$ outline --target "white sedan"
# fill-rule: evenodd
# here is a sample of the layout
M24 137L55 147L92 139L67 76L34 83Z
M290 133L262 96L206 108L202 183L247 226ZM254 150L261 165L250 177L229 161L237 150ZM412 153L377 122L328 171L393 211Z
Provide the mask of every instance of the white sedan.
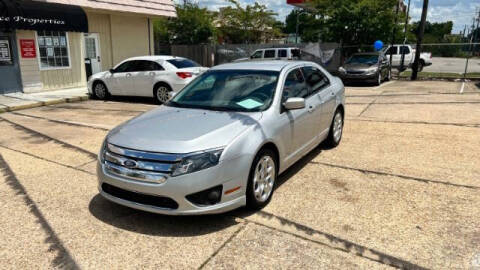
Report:
M122 62L112 69L108 71L98 73L91 76L88 81L88 90L91 96L100 99L106 99L109 95L118 96L131 96L154 97L156 101L162 104L169 100L173 94L183 89L189 83L199 75L209 69L202 67L193 61L185 58L170 56L144 56L138 57L130 58Z

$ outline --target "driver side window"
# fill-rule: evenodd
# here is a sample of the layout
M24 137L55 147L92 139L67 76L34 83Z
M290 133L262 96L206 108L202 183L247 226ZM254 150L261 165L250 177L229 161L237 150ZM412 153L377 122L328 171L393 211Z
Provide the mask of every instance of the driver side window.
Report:
M128 61L126 62L125 62L116 68L115 71L116 73L131 72L132 72L135 65L135 61Z
M251 58L254 59L262 58L263 51L261 50L259 51L257 51L252 54Z
M307 85L306 87L305 79L302 72L300 68L297 68L288 73L284 86L282 98L282 102L284 102L289 98L296 97L305 98L309 95Z
M308 66L303 68L303 72L304 72L306 78L306 82L309 88L309 95L315 94L319 92L329 85L330 83L328 79L318 68L312 66Z

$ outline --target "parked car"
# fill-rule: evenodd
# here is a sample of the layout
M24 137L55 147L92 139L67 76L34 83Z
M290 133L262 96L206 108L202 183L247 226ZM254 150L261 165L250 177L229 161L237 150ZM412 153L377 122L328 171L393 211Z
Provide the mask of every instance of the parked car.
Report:
M294 47L289 47L287 48L269 48L256 50L249 58L243 58L235 60L235 62L245 61L254 60L252 61L259 60L299 60L301 57L301 49Z
M402 71L406 70L407 68L411 68L415 59L415 50L409 45L395 45L391 46L387 46L383 51L389 62L392 53L393 54L392 59L392 67ZM432 54L428 52L420 53L420 59L418 69L418 71L422 71L424 67L432 65ZM403 66L402 65L402 55L404 55Z
M385 56L381 53L377 52L371 53L358 53L354 54L349 58L346 61L338 70L341 78L345 82L350 82L354 81L359 82L372 82L377 85L380 85L383 81L391 79L391 72L389 67L389 63Z
M184 58L172 56L141 56L127 59L119 64L114 68L108 71L97 73L90 77L88 81L88 92L94 97L100 99L106 99L109 95L120 96L133 96L154 97L158 103L163 103L168 101L171 96L179 91L199 75L208 69L201 66L191 60Z
M170 215L187 215L225 212L246 205L253 209L260 209L270 201L279 175L323 141L334 147L340 143L342 137L345 108L345 90L341 80L331 75L316 63L295 61L267 61L263 62L231 63L214 67L187 86L164 105L137 117L113 129L107 136L100 151L97 171L100 194L109 200L133 208Z

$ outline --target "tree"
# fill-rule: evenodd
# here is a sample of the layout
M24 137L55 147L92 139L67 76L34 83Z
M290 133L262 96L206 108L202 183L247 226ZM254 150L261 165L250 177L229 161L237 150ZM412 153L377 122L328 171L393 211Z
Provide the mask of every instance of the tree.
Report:
M314 0L313 2L316 8L317 19L321 29L322 41L339 42L343 41L346 44L372 44L376 40L390 41L393 29L399 33L395 35L400 39L401 35L402 27L394 24L395 18L395 5L398 4L398 0L337 0L333 1L329 0ZM398 18L401 22L404 14L400 13Z
M275 17L276 14L265 6L256 2L252 5L249 5L242 7L237 0L226 0L234 5L220 9L218 14L219 36L224 40L230 43L254 43L267 42L282 35L283 24L281 27Z
M299 27L298 25L299 31L299 35L302 41L307 42L317 42L321 39L322 27L323 27L321 21L316 19L314 14L300 11L298 10L292 10L288 16L287 14L286 20L285 33L294 34L296 31L297 17L298 15Z
M177 17L175 18L155 20L154 27L154 31L157 42L164 44L195 44L210 43L215 32L215 28L213 24L213 14L205 8L200 8L198 4L185 1L182 5L176 5Z

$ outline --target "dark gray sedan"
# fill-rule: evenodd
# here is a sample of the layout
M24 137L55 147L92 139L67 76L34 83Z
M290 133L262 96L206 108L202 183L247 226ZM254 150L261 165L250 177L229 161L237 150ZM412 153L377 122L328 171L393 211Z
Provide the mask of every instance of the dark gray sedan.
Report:
M391 79L391 73L389 63L386 57L382 53L376 52L371 53L358 53L354 54L346 61L344 65L339 68L339 74L341 78L344 82L366 82L373 83L376 85L380 85L383 81L387 81Z

